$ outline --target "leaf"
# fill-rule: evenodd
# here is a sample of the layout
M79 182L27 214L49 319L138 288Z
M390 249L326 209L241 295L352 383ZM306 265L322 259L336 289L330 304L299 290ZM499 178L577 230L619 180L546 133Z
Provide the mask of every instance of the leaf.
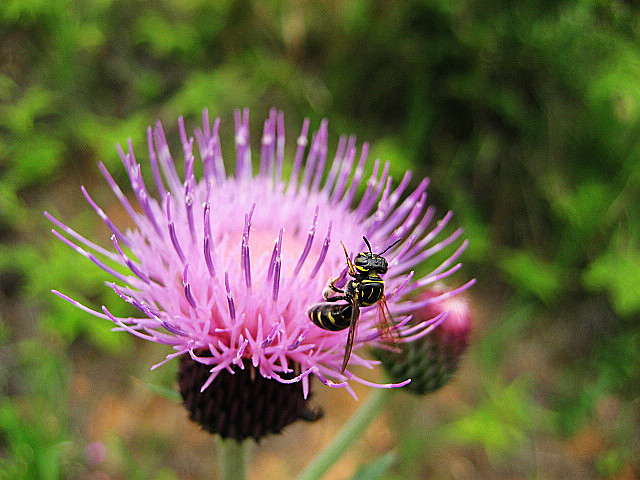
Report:
M510 282L516 287L536 297L546 303L550 303L556 299L561 290L562 285L561 270L553 264L536 257L531 252L523 251L518 251L510 255L506 255L500 263L500 267L507 275Z
M624 317L631 316L640 312L640 253L634 249L629 249L622 251L610 249L594 260L587 268L582 277L583 283L587 289L594 291L605 291L609 296L617 314Z
M0 125L7 128L12 133L17 135L32 134L36 118L49 114L54 110L55 99L56 95L52 92L40 87L35 87L25 92L15 103L0 106Z
M501 385L498 380L487 386L488 396L473 410L467 415L443 427L440 432L436 432L443 440L454 442L461 445L480 445L490 457L500 458L507 457L527 442L531 431L545 425L550 425L551 413L533 402L531 389L527 382L520 379L508 385Z
M40 182L45 182L49 181L63 161L65 146L63 142L48 135L32 135L26 140L19 142L14 152L13 167L12 175L14 175L14 181L20 186L31 185Z

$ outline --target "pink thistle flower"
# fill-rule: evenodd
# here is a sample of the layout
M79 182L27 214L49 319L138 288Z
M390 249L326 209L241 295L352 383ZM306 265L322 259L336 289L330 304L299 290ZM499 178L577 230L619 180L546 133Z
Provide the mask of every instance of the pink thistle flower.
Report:
M150 195L129 139L127 151L117 148L128 175L137 206L133 206L102 163L98 165L111 189L135 225L129 230L121 231L82 187L83 195L112 232L112 251L97 245L45 212L62 233L52 230L58 238L116 278L111 287L122 299L139 309L140 317L117 318L105 306L98 312L57 291L53 292L86 312L115 323L115 330L124 330L140 338L170 346L174 350L152 369L177 356L206 368L205 378L198 386L203 393L223 371L233 374L249 367L262 377L284 384L300 382L304 399L309 393L310 375L331 387L344 387L354 396L350 381L386 388L406 385L408 378L393 384L375 384L347 370L341 374L347 331L332 332L315 326L306 314L310 306L320 301L329 281L345 272L346 262L340 242L356 253L364 248L363 235L368 238L376 252L399 240L387 254L389 269L384 278L387 301L401 342L412 342L426 335L446 317L446 313L409 325L410 314L423 306L424 300L411 300L415 293L459 270L460 264L456 262L468 243L464 241L440 266L422 278L414 278L413 267L458 240L461 229L439 239L452 216L451 211L434 224L435 208L426 205L427 178L406 195L411 176L408 171L394 188L387 163L374 162L369 177L364 180L368 149L366 142L358 151L354 137L341 137L333 159L328 157L326 120L308 141L309 121L305 119L299 136L291 176L283 178L285 139L284 114L273 109L264 124L258 165L252 163L248 110L235 112L235 176L226 172L220 145L219 118L211 126L205 109L202 128L196 128L194 137L188 137L181 117L178 123L184 158L184 174L179 175L160 123L146 131L155 195ZM380 344L375 307L363 308L349 366L371 367L378 362L362 355L362 346ZM438 295L437 300L444 300L471 286L473 281ZM204 178L195 178L196 148Z

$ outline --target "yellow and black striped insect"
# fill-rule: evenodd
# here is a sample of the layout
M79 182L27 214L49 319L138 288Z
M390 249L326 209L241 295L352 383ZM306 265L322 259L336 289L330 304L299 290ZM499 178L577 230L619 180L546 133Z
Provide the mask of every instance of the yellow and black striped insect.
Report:
M338 331L349 328L347 342L341 372L345 371L351 354L361 307L365 307L377 304L379 315L378 328L383 336L388 336L391 326L391 319L384 293L384 282L380 275L384 275L388 268L388 263L382 255L392 248L399 240L390 245L382 252L378 254L373 253L369 241L364 237L362 238L370 251L358 253L352 262L346 248L342 243L348 267L348 274L354 278L348 282L343 290L335 286L336 279L332 280L323 293L325 301L311 306L308 311L308 315L315 325L325 330ZM347 303L334 303L343 301Z

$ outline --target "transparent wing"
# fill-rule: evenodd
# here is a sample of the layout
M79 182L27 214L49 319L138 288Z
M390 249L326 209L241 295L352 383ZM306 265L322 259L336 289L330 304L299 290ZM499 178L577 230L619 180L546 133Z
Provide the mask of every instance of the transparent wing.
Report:
M385 295L383 294L379 301L376 303L378 311L378 319L377 326L380 336L383 341L395 344L400 342L400 336L398 331L395 326L392 315L387 304Z

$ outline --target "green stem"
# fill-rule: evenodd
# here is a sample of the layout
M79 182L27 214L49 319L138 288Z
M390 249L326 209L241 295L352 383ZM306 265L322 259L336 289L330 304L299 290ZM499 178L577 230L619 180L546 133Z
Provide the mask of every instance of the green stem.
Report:
M369 425L378 415L384 409L392 395L392 389L374 389L365 402L349 420L338 434L333 440L298 476L296 480L318 480L338 461L347 450L364 432Z
M218 461L222 480L244 480L248 478L248 473L253 444L251 440L247 440L240 442L233 439L219 439L218 446Z

